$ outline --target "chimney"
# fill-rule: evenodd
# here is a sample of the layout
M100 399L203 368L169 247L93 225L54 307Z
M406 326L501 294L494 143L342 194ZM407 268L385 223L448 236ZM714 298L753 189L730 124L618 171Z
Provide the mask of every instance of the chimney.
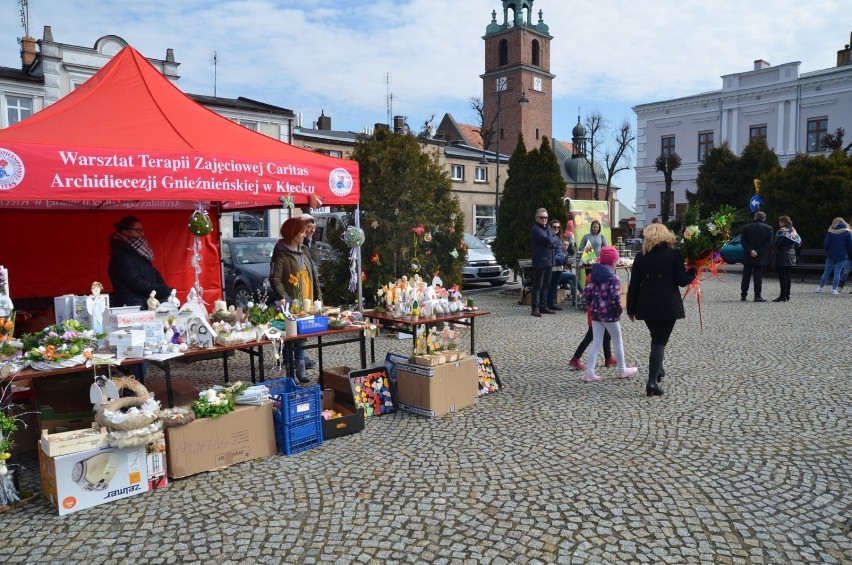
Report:
M324 111L321 111L321 115L318 119L317 124L317 129L323 131L331 131L331 118L324 115Z
M386 124L380 123L376 123L375 122L374 131L378 132L379 131L390 131L390 127Z
M852 33L850 33L850 44L845 44L845 49L837 51L837 66L843 66L852 63L852 49L849 48L852 43Z
M759 70L763 69L768 68L770 67L770 63L764 60L760 59L754 61L754 70Z
M394 116L393 121L393 129L394 133L403 133L404 131L405 123L404 116L398 116Z
M22 69L26 69L32 65L35 60L37 55L36 48L36 39L28 36L20 38L21 48Z

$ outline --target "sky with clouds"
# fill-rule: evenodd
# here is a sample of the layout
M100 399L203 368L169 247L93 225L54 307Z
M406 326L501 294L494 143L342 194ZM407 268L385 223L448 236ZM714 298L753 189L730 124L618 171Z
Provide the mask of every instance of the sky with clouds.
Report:
M482 95L484 32L494 10L502 24L502 1L496 0L160 0L29 0L29 33L40 40L45 25L51 25L55 42L88 46L104 35L119 35L147 57L164 59L167 48L173 48L181 77L178 86L187 93L214 94L213 52L217 52L216 92L219 97L248 97L301 113L307 127L324 111L335 129L357 131L388 119L388 93L392 94L392 115L404 115L415 132L434 114L436 125L447 111L460 122L475 123L469 99ZM534 0L535 22L541 9L551 34L551 70L554 74L554 138L568 140L578 117L598 108L615 128L625 117L635 123L634 105L720 89L722 75L752 70L754 59L764 59L775 65L800 60L802 73L835 66L836 52L849 42L852 29L848 0L773 0L769 2L685 0ZM20 67L18 38L23 34L18 1L3 0L0 10L0 66ZM622 201L632 206L635 195L634 172L629 170L615 177Z

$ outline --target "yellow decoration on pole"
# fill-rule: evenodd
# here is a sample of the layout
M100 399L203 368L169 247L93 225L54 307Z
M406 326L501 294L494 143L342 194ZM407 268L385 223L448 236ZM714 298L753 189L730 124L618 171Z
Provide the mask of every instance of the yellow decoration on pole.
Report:
M762 184L760 179L753 179L754 186L756 195L757 193L758 195Z

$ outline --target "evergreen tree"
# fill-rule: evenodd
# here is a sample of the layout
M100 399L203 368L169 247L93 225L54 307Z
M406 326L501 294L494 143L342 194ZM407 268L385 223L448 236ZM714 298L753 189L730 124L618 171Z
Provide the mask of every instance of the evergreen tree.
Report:
M372 136L359 138L351 158L359 162L361 183L360 224L365 233L365 241L362 247L362 262L364 299L370 305L378 287L405 275L411 277L415 272L429 282L435 274L440 276L445 286L462 283L461 270L466 260L462 239L464 219L458 199L451 191L451 182L447 173L438 161L438 149L430 150L410 134L378 131ZM355 302L347 288L350 276L348 250L341 242L338 247L339 253L325 261L320 270L326 295L340 298L342 303ZM420 225L424 230L422 235L414 232Z
M547 137L543 138L540 148L527 153L522 136L509 162L509 169L498 213L497 236L492 246L499 263L517 267L517 260L531 257L530 231L534 221L535 211L539 208L546 208L551 219L558 219L564 227L567 216L564 204L565 184L560 172L558 161Z
M713 211L717 210L724 204L735 206L742 201L745 194L742 187L738 185L738 181L734 180L737 175L736 165L738 158L730 149L729 143L725 141L719 146L711 148L705 155L704 159L699 166L696 183L697 189L695 193L687 192L687 199L690 204L700 204L699 217L708 217Z

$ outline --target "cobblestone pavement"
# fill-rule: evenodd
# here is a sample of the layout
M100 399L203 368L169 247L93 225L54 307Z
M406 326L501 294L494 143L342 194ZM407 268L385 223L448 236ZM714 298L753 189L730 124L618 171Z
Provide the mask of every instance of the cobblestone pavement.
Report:
M275 456L172 482L165 490L122 500L60 518L43 498L0 516L0 562L7 563L741 563L852 563L852 398L851 295L816 294L814 281L794 285L790 303L739 302L739 274L704 283L702 335L695 298L687 298L688 319L678 323L666 356L665 397L649 399L643 395L649 339L644 325L623 320L627 359L641 368L636 378L619 380L613 368L602 370L603 382L585 384L566 362L586 330L585 313L568 309L554 316L530 317L528 307L517 305L517 288L478 293L477 303L494 314L477 321L477 346L490 352L506 389L459 413L432 420L399 413L369 420L365 432L333 440L294 457ZM217 382L220 366L213 361L198 363L180 374L200 384ZM330 351L326 361L336 365L357 363L355 348ZM390 349L405 352L411 342L382 337L377 342L379 356ZM37 487L38 467L30 460L23 480ZM767 280L767 298L776 296L777 281Z

